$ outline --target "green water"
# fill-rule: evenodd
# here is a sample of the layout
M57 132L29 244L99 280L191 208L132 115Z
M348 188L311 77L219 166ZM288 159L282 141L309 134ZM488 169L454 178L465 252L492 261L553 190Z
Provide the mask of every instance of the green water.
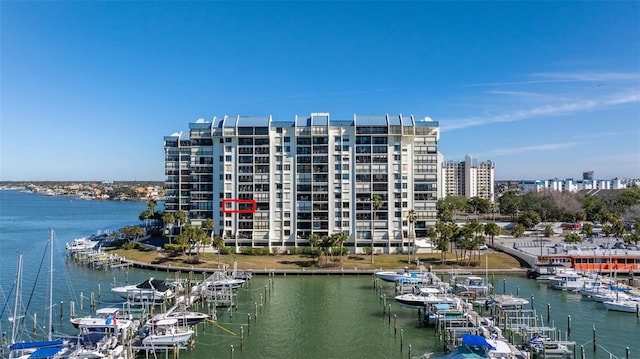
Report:
M413 355L420 355L428 351L434 351L436 343L433 331L422 327L418 319L416 310L401 310L393 303L391 317L384 314L380 296L374 289L374 278L367 276L289 276L277 277L270 281L268 277L253 278L250 288L240 290L238 311L218 310L218 325L199 325L195 349L181 353L182 358L308 358L408 358L410 346ZM258 316L255 321L256 303ZM244 332L242 347L240 339Z
M403 307L391 298L386 304L391 304L391 316L384 314L380 296L394 297L393 284L381 282L383 292L375 292L373 276L290 276L271 277L256 276L249 287L239 290L238 309L230 312L218 309L218 326L213 324L199 325L195 348L180 352L181 358L306 358L407 358L428 353L436 353L435 357L444 354L441 342L437 340L434 328L424 327L418 319L417 310ZM633 314L607 311L602 304L583 298L579 294L551 290L545 284L520 277L495 277L496 293L517 294L525 298L535 297L533 303L543 324L556 327L565 339L567 332L567 317L571 315L571 334L569 339L576 342L576 358L580 357L581 345L588 359L625 358L626 348L630 349L630 358L640 358L640 319ZM592 352L593 326L597 328L597 352ZM547 323L547 307L551 308L551 323ZM257 307L258 318L254 318Z

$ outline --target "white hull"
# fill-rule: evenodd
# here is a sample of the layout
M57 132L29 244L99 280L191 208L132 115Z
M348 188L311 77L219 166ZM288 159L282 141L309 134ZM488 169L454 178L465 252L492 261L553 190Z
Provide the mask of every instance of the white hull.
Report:
M426 272L414 272L412 273L408 272L386 271L380 271L375 273L375 276L380 279L389 282L396 282L401 281L405 282L414 281L415 283L426 282L431 278L430 273Z
M152 278L137 285L129 285L111 288L111 291L121 297L128 300L161 302L167 299L173 298L176 295L168 288L164 282Z
M129 286L113 288L112 292L123 298L138 301L155 301L157 302L172 298L174 294L170 291L166 292L153 291L145 290L140 290L134 286Z
M525 305L529 304L529 301L523 298L513 296L509 295L498 295L490 297L486 303L488 307L498 307L504 309L521 308Z
M406 294L400 295L395 297L396 301L405 306L416 308L423 308L427 306L438 304L448 304L453 306L458 307L460 303L459 299L455 297L449 297L441 296L430 294L421 293L419 294Z
M186 330L186 331L173 334L163 334L165 335L157 334L151 334L146 337L142 341L142 345L153 346L166 346L181 345L186 343L190 339L194 332L193 330Z
M638 310L639 305L640 307L640 302L629 300L621 300L617 301L608 301L602 302L608 310L625 312L636 313Z

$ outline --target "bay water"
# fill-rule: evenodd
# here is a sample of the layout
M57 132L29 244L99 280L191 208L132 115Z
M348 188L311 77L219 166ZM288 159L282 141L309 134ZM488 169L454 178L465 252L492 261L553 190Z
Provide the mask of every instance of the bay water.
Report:
M233 310L217 309L217 323L208 322L198 325L194 348L180 351L181 358L407 358L428 352L443 353L433 328L423 328L415 310L401 307L391 298L391 316L385 314L380 295L393 298L392 284L382 282L382 293L374 290L374 277L367 275L353 276L331 275L278 275L272 276L254 276L249 285L239 290L237 307ZM47 316L48 287L48 259L47 246L50 230L54 230L54 328L58 333L75 334L68 322L69 302L74 300L77 315L90 315L87 298L82 313L79 308L80 297L99 296L99 306L107 306L119 300L108 291L112 284L137 283L152 276L161 279L174 277L173 273L133 269L92 270L66 260L64 244L79 237L140 223L137 216L147 207L145 202L86 201L71 197L49 196L6 190L0 193L0 332L11 332L8 320L13 311L13 292L19 252L24 258L22 304L29 303L25 324L32 325L32 315L37 313L36 336L41 334ZM607 311L604 306L584 298L580 294L556 291L539 282L521 277L489 275L498 293L517 294L533 301L533 305L544 324L557 327L566 337L569 314L571 318L571 339L585 348L586 358L624 358L628 347L632 358L640 358L640 319L633 314ZM597 352L591 351L594 325L596 329ZM199 304L194 308L207 313L211 308ZM551 308L551 323L547 323L547 308ZM62 308L63 319L58 318Z

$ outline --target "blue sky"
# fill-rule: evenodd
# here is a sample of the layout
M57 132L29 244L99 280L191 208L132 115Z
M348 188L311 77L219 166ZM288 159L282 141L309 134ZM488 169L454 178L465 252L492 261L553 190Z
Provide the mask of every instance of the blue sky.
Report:
M188 129L188 123L225 115L271 116L282 120L327 111L335 119L352 118L354 113L362 115L400 114L434 118L442 126L439 148L447 160L462 160L467 153L482 161L494 160L496 179L581 178L583 171L594 170L596 178L640 178L640 2L220 2L0 1L0 180L164 180L163 136Z

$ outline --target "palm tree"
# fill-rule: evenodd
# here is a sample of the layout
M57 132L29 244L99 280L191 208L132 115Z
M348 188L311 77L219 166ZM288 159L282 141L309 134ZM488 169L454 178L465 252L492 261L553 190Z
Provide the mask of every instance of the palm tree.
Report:
M310 237L309 243L311 244L311 249L312 257L315 257L315 252L314 248L319 246L319 245L321 241L321 236L316 233L312 233Z
M212 239L208 236L203 228L199 227L194 227L194 234L192 239L196 247L196 262L199 263L200 261L200 249L211 244Z
M521 237L524 233L526 229L523 224L517 223L514 227L512 231L512 234L517 238Z
M145 229L148 229L149 225L149 219L152 217L153 213L149 210L148 209L143 211L139 214L139 220L143 222L145 226Z
M149 212L149 217L150 219L154 219L154 214L155 214L154 210L157 205L157 203L156 201L152 199L147 202L147 209ZM157 224L157 223L158 222L154 223Z
M209 235L211 240L210 243L214 242L213 241L214 231L213 232L214 227L214 223L212 219L210 218L206 218L204 222L202 224L202 228L206 230L207 231Z
M325 249L325 253L328 251L331 256L332 261L333 259L333 251L331 250L333 246L333 239L332 237L327 235L322 235L320 244L323 249Z
M162 220L168 230L168 234L169 244L171 244L172 231L175 221L175 216L170 212L165 212L162 216Z
M412 209L408 211L407 220L409 224L409 230L408 237L409 241L408 256L408 262L411 262L411 248L412 240L416 241L415 240L415 236L414 223L417 219L417 215L416 210Z
M501 233L501 229L499 225L498 225L494 222L488 222L484 227L484 234L490 236L491 236L491 245L493 248L494 244L494 238L495 236L500 234Z
M338 246L340 249L340 260L342 260L343 245L345 244L348 239L348 235L343 232L339 232L332 235L332 242L334 246Z
M218 269L220 266L220 259L221 251L225 246L225 244L223 238L220 236L214 236L213 238L212 245L217 249L218 255Z
M187 214L186 212L182 210L178 210L175 214L175 219L178 223L178 225L180 229L180 233L182 233L183 228L182 228L187 219Z

